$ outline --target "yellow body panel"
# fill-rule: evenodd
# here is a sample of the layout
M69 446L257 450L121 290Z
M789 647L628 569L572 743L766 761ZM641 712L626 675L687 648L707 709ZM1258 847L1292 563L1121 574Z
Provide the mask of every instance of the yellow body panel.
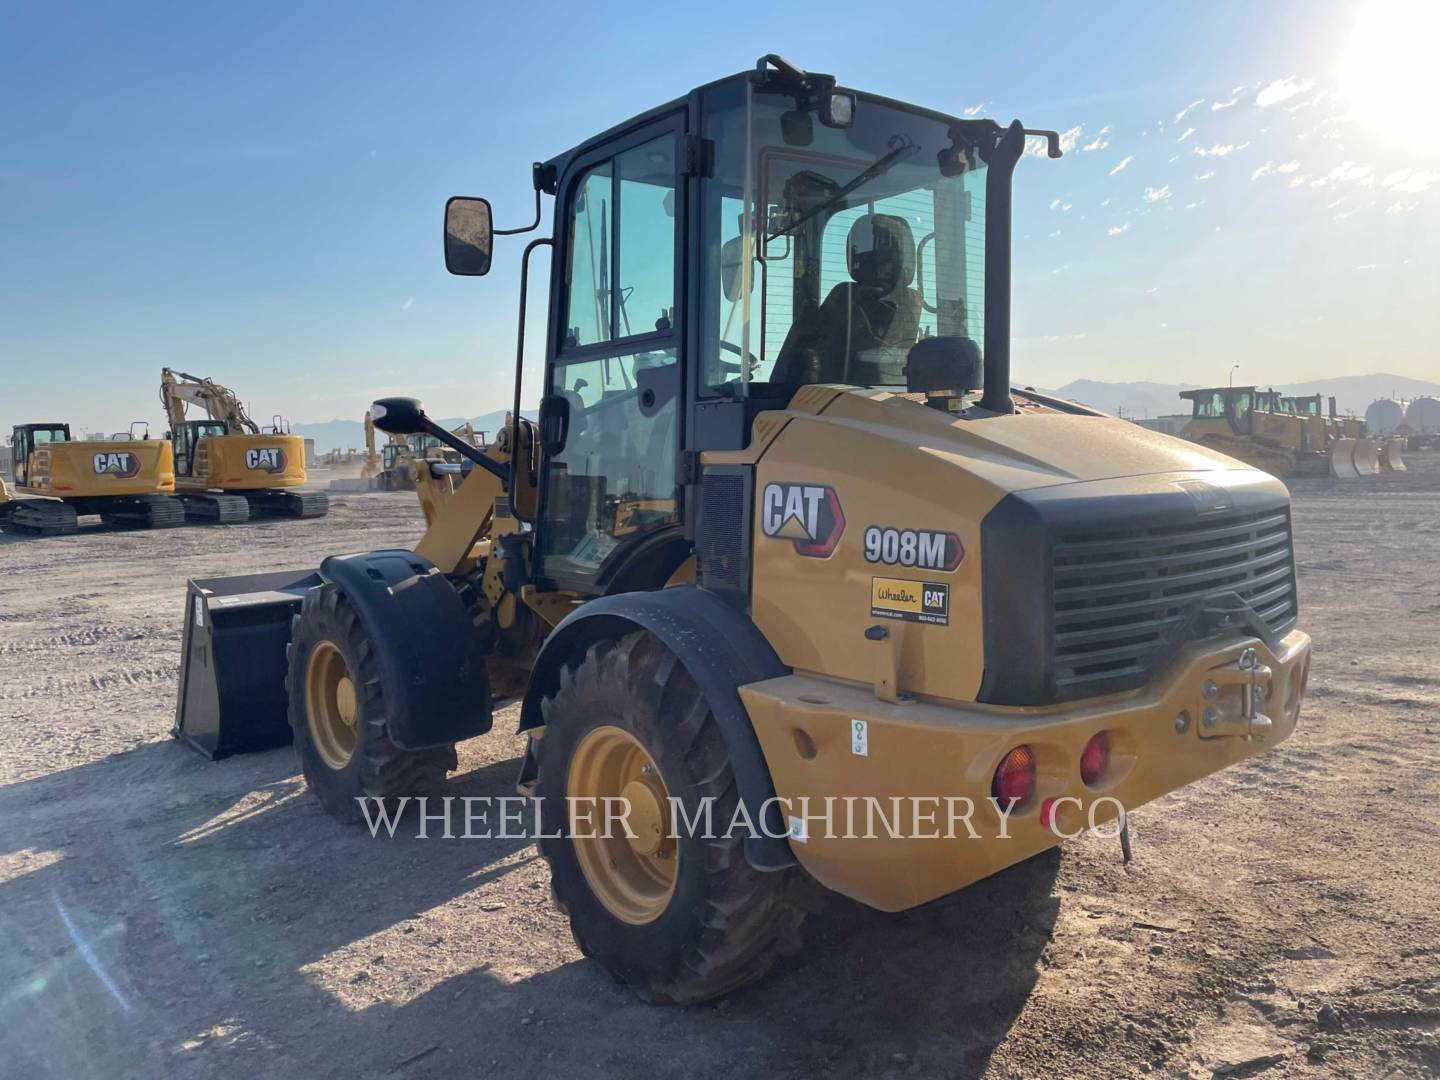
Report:
M1131 693L1041 709L878 701L868 685L798 674L743 686L739 691L760 740L777 794L792 827L791 848L807 871L825 886L882 910L902 910L946 894L1060 843L1061 837L1043 825L1039 814L1045 799L1074 799L1056 806L1056 828L1073 836L1088 825L1092 804L1097 825L1117 817L1117 803L1095 803L1107 796L1129 810L1277 744L1293 733L1311 641L1302 631L1292 631L1272 650L1258 639L1230 639L1222 645L1197 643L1184 650L1153 685ZM1038 776L1036 795L1014 809L1004 826L991 794L991 778L1005 754L1022 743L1035 751ZM1259 656L1260 713L1269 726L1243 721L1235 662L1247 648ZM1110 733L1110 767L1094 786L1084 784L1077 769L1083 745L1100 730ZM952 818L968 808L977 839ZM1206 680L1221 684L1216 698L1205 697ZM1220 717L1208 730L1202 718L1209 707ZM894 829L867 809L872 806L901 826ZM796 839L795 816L811 816ZM856 722L865 724L864 743L856 743ZM830 797L830 827L822 820Z
M19 492L62 498L88 498L174 492L176 483L172 448L168 440L73 441L42 444L29 455L25 483L16 487Z
M205 436L199 440L192 475L179 477L177 485L179 491L230 491L265 490L299 487L307 481L303 437L288 434L252 435Z
M990 418L981 423L952 420L946 413L880 390L842 392L818 415L805 412L762 414L756 423L786 421L760 451L755 488L761 500L769 484L826 486L836 492L846 524L837 547L828 558L801 557L786 538L765 536L756 525L751 616L784 663L798 670L872 683L889 681L891 691L904 690L953 701L974 701L984 671L980 525L987 512L1009 492L1084 481L1161 473L1198 475L1247 467L1212 451L1112 418L1045 413ZM940 583L949 595L945 625L887 621L890 636L883 650L864 636L874 623L875 579L906 579L915 584ZM871 526L956 535L963 555L954 570L929 570L870 562L865 558L864 535Z

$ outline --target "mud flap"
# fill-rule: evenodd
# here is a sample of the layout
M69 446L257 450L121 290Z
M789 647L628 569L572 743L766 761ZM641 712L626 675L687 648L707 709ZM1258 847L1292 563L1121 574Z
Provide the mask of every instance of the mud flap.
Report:
M1390 472L1404 472L1409 471L1403 459L1403 453L1406 447L1407 439L1398 437L1384 440L1381 449L1381 465L1384 470Z
M292 619L299 612L304 595L322 582L319 574L311 569L188 581L179 687L172 735L211 759L272 749L290 744L292 732L287 717L286 669Z
M1331 443L1329 459L1330 472L1333 477L1344 479L1355 478L1359 475L1355 469L1354 456L1356 440L1341 438Z
M1379 472L1378 448L1374 440L1363 438L1355 441L1353 460L1356 472L1360 475L1373 475Z

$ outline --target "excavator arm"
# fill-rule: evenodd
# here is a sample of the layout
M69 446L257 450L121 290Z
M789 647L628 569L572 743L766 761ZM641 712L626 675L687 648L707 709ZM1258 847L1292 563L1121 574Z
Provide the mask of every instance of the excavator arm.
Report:
M260 434L260 428L248 415L242 403L234 392L210 380L167 368L163 368L160 395L172 431L178 431L185 420L186 411L191 404L205 409L208 418L225 422L227 434Z

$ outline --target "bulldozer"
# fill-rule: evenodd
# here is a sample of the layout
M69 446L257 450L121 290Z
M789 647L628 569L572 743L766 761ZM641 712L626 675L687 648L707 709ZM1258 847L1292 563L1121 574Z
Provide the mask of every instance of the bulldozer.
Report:
M1276 745L1295 729L1309 674L1311 639L1299 628L1288 492L1279 480L1232 457L1010 384L1011 176L1030 139L1060 157L1057 133L944 113L859 91L768 54L753 67L645 112L533 167L534 222L496 230L486 199L456 196L445 205L445 266L462 277L488 274L496 236L536 231L522 253L513 409L484 450L443 430L414 398L381 398L370 409L378 430L434 438L464 459L413 548L332 555L317 568L189 582L176 734L216 757L292 741L306 784L332 816L349 823L442 789L459 741L489 732L497 705L516 701L527 742L516 785L535 800L539 849L581 951L651 1003L706 1001L760 977L794 947L815 884L888 912L914 908L1051 848L1089 822L1119 826L1122 813ZM542 399L533 422L520 412L530 255L551 249ZM902 806L940 808L934 817L867 829L863 813ZM947 809L969 808L968 829L945 828Z
M11 470L16 493L33 497L16 499L0 484L0 523L8 532L43 536L72 534L78 530L80 515L98 515L105 524L156 529L184 524L184 507L172 496L175 489L174 463L169 442L138 435L134 426L107 439L73 440L68 423L26 423L13 427Z
M1211 447L1283 479L1293 476L1322 476L1331 472L1331 450L1333 443L1327 425L1300 412L1293 398L1286 398L1272 388L1267 390L1254 386L1225 386L1181 391L1179 396L1192 402L1192 418L1181 431L1183 437ZM1344 447L1347 461L1351 449Z
M160 396L170 427L167 437L174 445L176 488L189 520L227 524L240 523L262 514L310 518L324 515L329 509L325 493L297 491L307 480L303 439L288 432L278 416L266 431L250 418L237 394L209 379L166 368L162 369ZM185 419L191 404L204 409L207 419Z

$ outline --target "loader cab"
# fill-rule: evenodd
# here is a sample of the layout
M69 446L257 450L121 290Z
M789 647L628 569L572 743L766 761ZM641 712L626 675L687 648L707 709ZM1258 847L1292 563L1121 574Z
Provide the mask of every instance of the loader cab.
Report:
M15 425L12 430L12 477L18 486L27 484L30 459L36 449L50 444L71 441L69 424L51 424Z
M1192 402L1192 419L1199 421L1223 419L1234 435L1250 435L1254 428L1254 414L1259 393L1254 386L1242 387L1224 387L1182 391L1179 396Z
M696 529L700 452L744 449L760 412L785 408L803 385L828 382L916 391L909 352L927 341L953 391L984 390L987 415L1013 412L1008 383L1009 179L1028 133L1020 125L959 118L847 89L768 55L753 70L713 83L607 131L534 168L536 189L555 197L552 237L531 243L552 246L549 315L541 411L538 507L529 515L519 494L511 498L517 515L533 524L536 584L590 595L660 586L689 558ZM457 274L488 273L494 235L488 202L452 198L446 216L446 265ZM1050 156L1059 156L1058 135L1041 131L1050 143Z
M184 421L171 434L175 463L175 472L177 477L193 476L196 456L201 438L225 436L226 426L223 421L208 420Z

